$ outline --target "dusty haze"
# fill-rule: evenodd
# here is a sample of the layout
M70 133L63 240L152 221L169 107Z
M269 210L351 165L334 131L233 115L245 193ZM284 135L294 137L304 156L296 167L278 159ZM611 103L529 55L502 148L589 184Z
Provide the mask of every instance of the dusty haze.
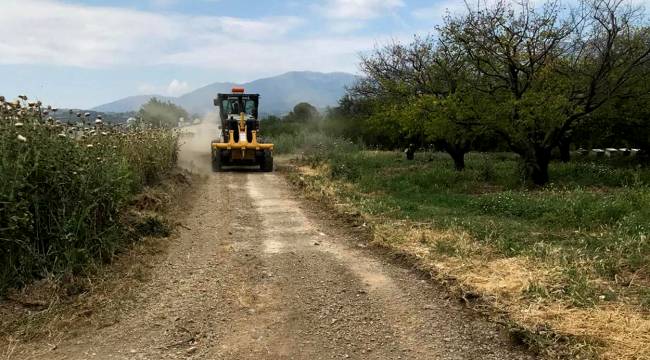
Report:
M201 124L189 126L182 129L182 135L180 140L181 144L179 156L179 166L193 172L202 174L211 172L210 161L211 152L210 151L210 144L212 140L220 139L220 129L218 113L214 112L207 115L203 118Z

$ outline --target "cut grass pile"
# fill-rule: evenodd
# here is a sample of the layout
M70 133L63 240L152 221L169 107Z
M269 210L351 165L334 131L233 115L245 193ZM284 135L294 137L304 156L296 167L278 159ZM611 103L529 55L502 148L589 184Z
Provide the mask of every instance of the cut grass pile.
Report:
M9 287L20 286L32 280L53 273L77 273L90 263L108 261L121 245L132 240L120 222L121 210L129 200L146 186L154 184L177 163L177 137L171 130L143 129L129 129L105 125L101 119L90 119L80 113L79 125L61 124L48 116L48 112L55 111L23 98L14 102L0 101L0 295Z
M452 277L464 290L478 293L497 308L506 312L509 318L532 334L528 341L550 356L595 354L610 359L650 358L650 229L650 169L622 167L586 159L567 164L553 163L550 170L553 183L544 188L529 188L520 180L517 159L509 154L468 154L466 172L454 172L452 160L443 154L418 154L415 161L406 161L401 153L338 149L334 147L313 149L302 157L301 179L293 179L303 184L309 193L326 198L338 207L363 214L372 226L375 242L415 257L423 265L444 277ZM571 346L558 346L556 335L570 335Z

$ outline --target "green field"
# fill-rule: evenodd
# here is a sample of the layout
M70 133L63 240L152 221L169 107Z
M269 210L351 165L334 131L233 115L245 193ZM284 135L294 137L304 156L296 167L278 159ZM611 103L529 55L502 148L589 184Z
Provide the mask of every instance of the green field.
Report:
M446 154L419 153L414 161L407 161L399 152L357 151L348 149L344 151L313 150L305 159L312 165L327 163L327 181L353 186L337 186L337 195L354 204L366 214L427 224L434 228L466 231L478 242L488 245L504 257L529 256L561 268L564 275L560 291L537 287L531 290L533 296L568 298L575 306L586 307L605 301L612 301L622 296L637 305L650 309L650 290L648 286L650 255L649 227L650 223L650 170L630 167L625 164L619 167L616 161L584 158L567 164L554 162L551 166L552 183L542 188L529 188L518 174L519 168L517 158L509 154L491 154L471 153L467 159L467 169L462 172L454 171L452 162ZM437 244L436 251L451 255L462 256L453 244Z

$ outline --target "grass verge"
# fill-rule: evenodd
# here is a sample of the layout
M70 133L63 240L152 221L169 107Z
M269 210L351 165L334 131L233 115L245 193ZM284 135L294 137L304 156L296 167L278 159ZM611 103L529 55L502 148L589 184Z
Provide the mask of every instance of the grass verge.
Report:
M192 190L201 179L186 172L175 170L154 186L144 188L142 192L131 200L124 210L123 225L138 240L120 249L109 264L94 263L81 275L50 276L31 283L19 289L9 289L5 300L0 301L0 347L8 358L14 346L18 343L43 340L56 346L57 341L82 334L89 329L98 329L110 326L119 321L125 309L135 306L139 299L142 284L150 280L151 271L165 253L169 242L161 239L174 233L180 220L177 215L184 213L191 206Z
M178 145L177 135L172 130L135 128L107 125L100 119L89 119L81 113L76 124L64 124L47 117L47 113L55 110L42 107L39 102L29 102L25 99L10 103L0 99L0 296L9 288L24 285L35 279L43 278L53 274L81 274L86 267L110 261L117 250L133 240L119 219L124 216L123 209L130 200L147 186L154 185L168 174L176 165Z
M517 160L508 154L469 154L466 172L456 173L446 156L421 154L414 162L405 161L399 153L349 150L334 146L309 150L298 160L296 170L288 176L309 195L326 202L343 213L360 214L370 226L374 243L410 257L420 266L459 290L466 300L478 297L524 334L524 341L549 358L574 357L598 357L608 359L641 359L650 357L650 320L648 303L650 248L647 225L650 221L650 174L649 170L615 166L589 161L552 165L551 172L554 183L543 189L528 189L519 180Z

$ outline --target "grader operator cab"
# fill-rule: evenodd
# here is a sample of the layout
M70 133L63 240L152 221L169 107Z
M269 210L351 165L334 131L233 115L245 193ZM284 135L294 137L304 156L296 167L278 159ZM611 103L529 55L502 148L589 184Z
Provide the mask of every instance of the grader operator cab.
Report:
M212 165L213 171L222 171L222 166L241 165L258 165L262 171L269 172L273 170L273 144L260 143L258 137L260 126L258 114L259 94L246 94L243 88L233 88L231 94L219 94L214 101L214 105L219 107L222 133L222 141L214 140L211 145L212 153Z

